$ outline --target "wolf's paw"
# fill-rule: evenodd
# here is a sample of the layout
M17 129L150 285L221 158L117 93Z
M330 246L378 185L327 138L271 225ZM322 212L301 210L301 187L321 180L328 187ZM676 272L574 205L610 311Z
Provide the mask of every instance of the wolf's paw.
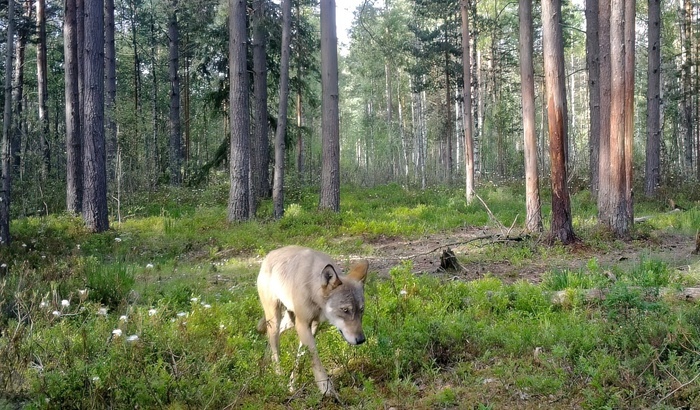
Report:
M325 380L317 382L317 384L320 390L324 395L324 396L333 398L337 401L339 401L339 397L338 394L334 388L330 379Z

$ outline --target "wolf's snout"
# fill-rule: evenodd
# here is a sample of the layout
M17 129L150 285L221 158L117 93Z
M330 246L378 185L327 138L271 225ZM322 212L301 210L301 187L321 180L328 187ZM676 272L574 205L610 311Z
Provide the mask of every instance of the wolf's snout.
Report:
M364 334L360 334L362 335L357 336L355 341L356 343L354 344L358 345L363 344L366 340Z

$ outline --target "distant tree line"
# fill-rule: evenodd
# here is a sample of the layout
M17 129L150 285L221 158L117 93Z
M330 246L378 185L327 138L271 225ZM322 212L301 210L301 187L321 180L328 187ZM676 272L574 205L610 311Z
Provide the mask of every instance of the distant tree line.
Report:
M664 187L700 179L700 113L698 69L698 5L686 0L679 3L587 0L585 4L558 1L513 3L500 0L365 0L355 9L349 44L336 45L335 1L291 0L212 1L208 0L10 0L0 6L0 25L7 35L1 38L3 115L0 235L6 241L11 218L65 211L82 215L90 229L101 232L131 197L167 186L230 182L228 218L232 221L255 217L260 199L272 198L274 218L284 215L284 190L311 185L319 189L319 207L338 211L340 183L371 185L395 182L414 187L464 184L468 202L480 184L526 181L528 196L528 230L542 229L539 213L539 180L549 183L565 217L569 190L589 189L598 200L601 221L623 237L633 222L632 191L651 196L665 193ZM572 233L557 237L567 243Z

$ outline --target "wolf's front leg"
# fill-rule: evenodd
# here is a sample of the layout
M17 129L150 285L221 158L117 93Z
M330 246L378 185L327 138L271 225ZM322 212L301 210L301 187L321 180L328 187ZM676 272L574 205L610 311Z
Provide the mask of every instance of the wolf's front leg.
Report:
M304 323L297 318L296 329L301 343L307 347L310 353L312 360L312 368L317 386L324 395L333 397L339 400L339 396L333 387L332 383L325 370L320 360L311 327L310 323Z

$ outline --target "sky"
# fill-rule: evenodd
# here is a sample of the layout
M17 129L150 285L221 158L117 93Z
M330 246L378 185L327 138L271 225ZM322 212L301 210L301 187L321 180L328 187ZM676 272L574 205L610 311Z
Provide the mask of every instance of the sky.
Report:
M363 3L366 0L336 0L336 28L339 47L341 50L346 49L349 42L348 35L347 33L351 26L353 19L353 13L359 5Z

